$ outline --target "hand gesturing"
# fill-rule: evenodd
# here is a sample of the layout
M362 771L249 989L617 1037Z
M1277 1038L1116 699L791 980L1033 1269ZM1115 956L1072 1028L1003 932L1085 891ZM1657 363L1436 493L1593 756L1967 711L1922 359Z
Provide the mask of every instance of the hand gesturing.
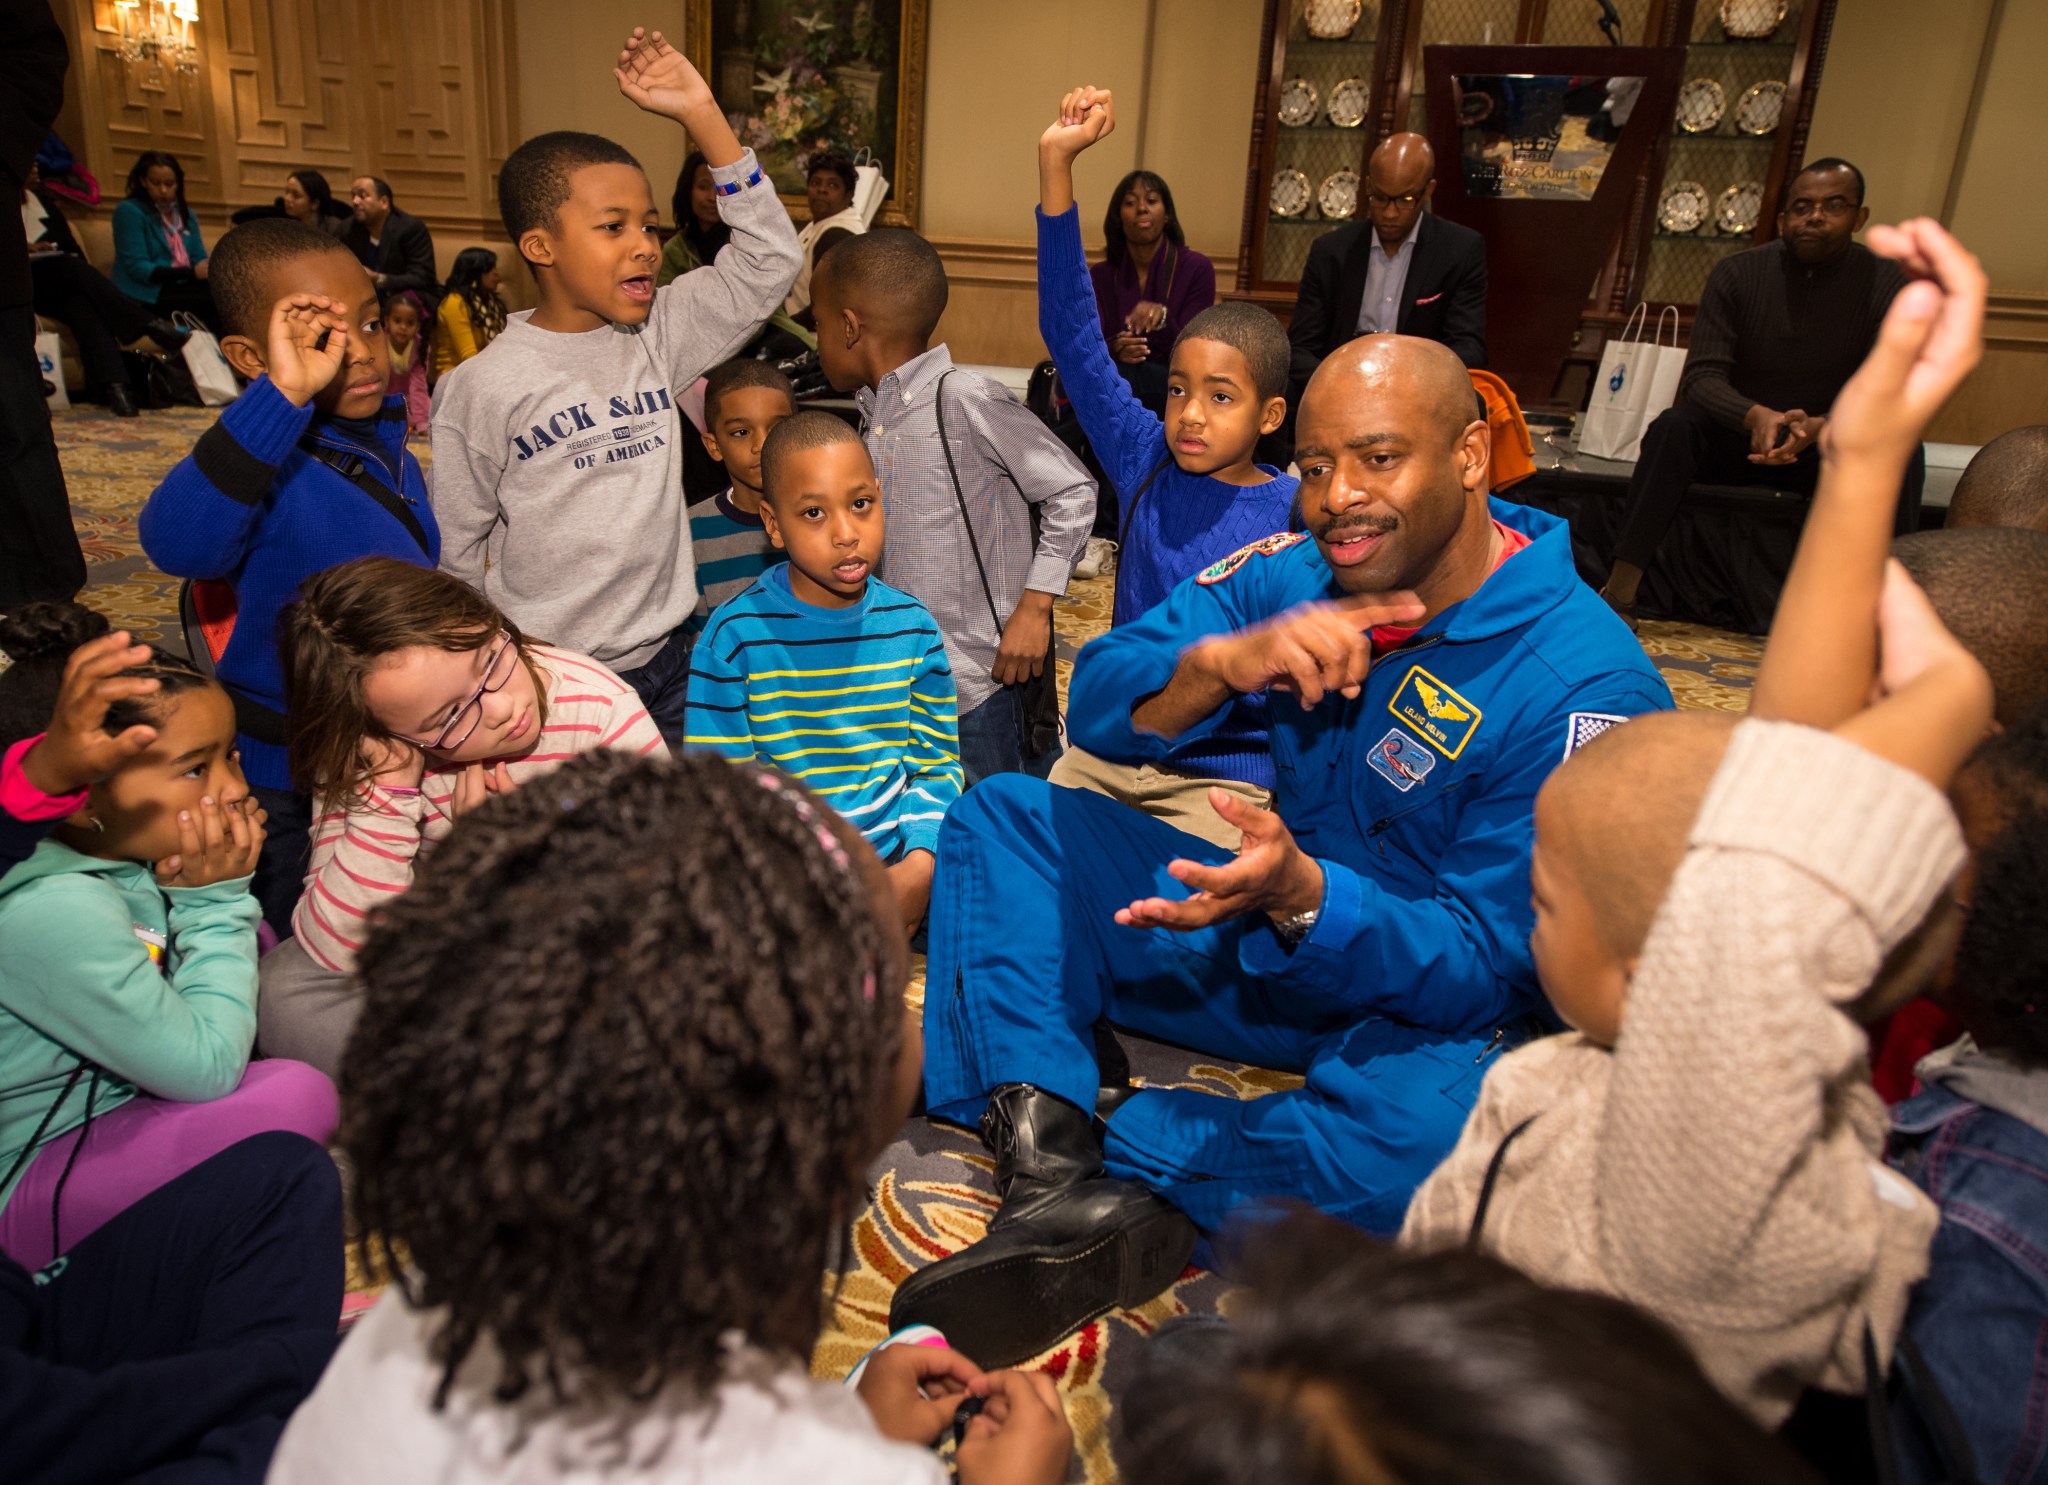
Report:
M614 71L622 94L645 111L686 123L688 113L713 105L710 89L694 65L668 42L660 31L649 33L637 27L625 43Z

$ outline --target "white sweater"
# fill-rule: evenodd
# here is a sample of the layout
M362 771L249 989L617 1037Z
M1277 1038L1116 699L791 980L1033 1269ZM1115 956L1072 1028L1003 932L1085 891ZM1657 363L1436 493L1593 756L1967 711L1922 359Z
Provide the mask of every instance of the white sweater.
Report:
M946 1485L947 1476L933 1452L883 1438L857 1393L744 1349L736 1354L733 1379L721 1385L714 1404L686 1408L671 1389L638 1408L599 1416L558 1413L546 1388L537 1386L516 1406L497 1405L490 1397L500 1361L485 1342L464 1363L442 1411L431 1404L442 1370L428 1353L439 1315L412 1309L395 1290L384 1297L343 1343L312 1395L290 1420L267 1475L269 1485L537 1485L541 1482L665 1482L818 1485Z

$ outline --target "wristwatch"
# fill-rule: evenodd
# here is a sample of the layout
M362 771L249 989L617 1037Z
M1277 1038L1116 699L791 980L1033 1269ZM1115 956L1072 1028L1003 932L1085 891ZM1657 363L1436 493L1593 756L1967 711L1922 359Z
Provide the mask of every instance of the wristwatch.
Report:
M1313 929L1319 917L1319 908L1310 910L1275 921L1275 928L1282 939L1291 945L1300 944Z

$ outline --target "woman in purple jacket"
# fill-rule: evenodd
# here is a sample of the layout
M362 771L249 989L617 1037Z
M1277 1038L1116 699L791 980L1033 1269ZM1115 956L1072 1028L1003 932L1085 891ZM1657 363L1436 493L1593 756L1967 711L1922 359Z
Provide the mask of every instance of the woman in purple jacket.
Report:
M1167 366L1173 341L1188 321L1216 302L1215 270L1210 259L1187 246L1169 188L1160 175L1136 169L1125 176L1111 197L1104 221L1105 260L1090 269L1103 334L1123 374L1146 407L1163 416Z

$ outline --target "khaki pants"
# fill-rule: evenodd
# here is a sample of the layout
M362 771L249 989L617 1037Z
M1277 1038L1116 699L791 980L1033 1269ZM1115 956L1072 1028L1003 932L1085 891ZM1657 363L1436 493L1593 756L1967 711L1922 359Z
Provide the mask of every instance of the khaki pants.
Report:
M1071 746L1050 773L1050 782L1058 786L1095 791L1186 832L1233 851L1240 846L1240 832L1222 819L1208 799L1209 788L1220 788L1259 808L1272 809L1273 797L1269 789L1235 780L1189 776L1147 764L1133 765L1117 764Z

